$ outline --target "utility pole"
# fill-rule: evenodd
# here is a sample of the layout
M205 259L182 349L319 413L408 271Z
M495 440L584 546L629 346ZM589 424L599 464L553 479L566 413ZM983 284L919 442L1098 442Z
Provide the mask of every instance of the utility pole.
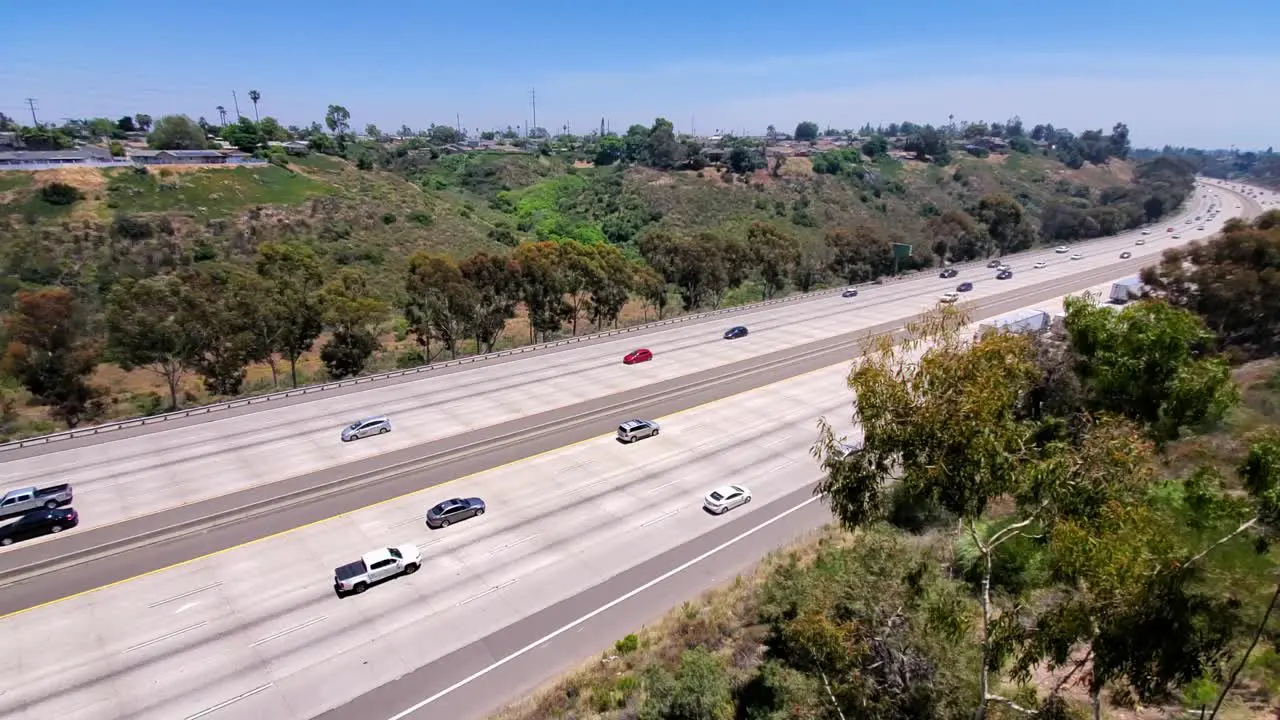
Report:
M532 111L532 130L526 132L536 131L538 127L536 113L536 89L531 89L529 94Z
M456 126L459 134L462 135L462 129L460 119L460 113L456 113Z
M35 112L36 108L35 106L36 100L35 98L26 98L25 100L29 107L32 115L33 125L38 127L39 125Z
M233 101L237 117L237 122L241 118L241 114L239 110L238 103L238 99L236 95L236 91L233 90Z

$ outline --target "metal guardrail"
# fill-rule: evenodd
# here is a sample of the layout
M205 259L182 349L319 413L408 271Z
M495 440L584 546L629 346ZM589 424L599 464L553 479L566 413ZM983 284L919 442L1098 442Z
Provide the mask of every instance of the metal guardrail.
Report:
M118 421L0 444L0 453L28 447L50 444L59 441L96 435L243 407L418 374L551 348L575 344L597 339L620 336L649 329L673 325L700 319L747 311L841 292L846 285L840 288L820 290L728 308L724 308L621 328L494 352L343 380L305 386L288 390L205 405L161 414Z
M847 286L815 291L728 308L724 308L622 328L479 355L327 383L316 384L279 392L221 402L157 415L112 422L81 429L71 430L0 444L0 453L71 439L96 435L243 407L428 372L453 367L609 337L615 337L654 328L668 326L721 315L744 312L776 305L842 292ZM874 281L855 285L853 287L888 284L924 274L917 272L881 282ZM951 265L958 268L979 264L983 261L977 260Z

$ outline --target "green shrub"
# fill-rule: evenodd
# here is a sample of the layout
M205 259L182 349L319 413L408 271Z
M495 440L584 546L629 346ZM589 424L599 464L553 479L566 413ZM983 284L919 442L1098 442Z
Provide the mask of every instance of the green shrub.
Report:
M381 217L383 224L388 225L394 224L397 220L395 213L389 212L385 212Z
M61 206L70 205L84 198L83 194L76 188L68 184L59 182L54 182L41 188L41 197L48 204Z
M425 227L432 226L434 219L430 212L423 211L415 211L409 214L408 219L413 222L421 226Z
M634 634L630 634L615 642L615 649L618 655L622 656L627 655L637 650L639 646L639 638Z

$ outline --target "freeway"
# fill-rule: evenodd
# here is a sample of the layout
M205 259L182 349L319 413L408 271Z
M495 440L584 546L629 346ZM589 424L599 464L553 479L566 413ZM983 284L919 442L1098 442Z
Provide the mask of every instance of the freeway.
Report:
M821 506L809 498L818 471L808 452L820 414L850 433L845 359L810 372L664 416L661 436L625 446L606 435L332 518L0 620L9 651L0 656L0 670L10 681L0 697L0 716L8 718L311 718L388 718L410 707L414 719L475 717L519 695L624 631L655 618L679 599L731 578L765 552L828 520ZM386 582L359 596L338 600L328 585L332 569L372 547L416 543L425 554L422 572ZM490 512L438 532L422 525L423 508L452 495L484 497ZM752 488L753 503L718 518L700 510L702 493L730 478ZM1054 312L1062 301L1052 298L1035 306Z
M853 300L829 296L798 303L745 311L713 326L697 321L618 340L605 340L539 356L532 356L301 403L280 405L205 422L167 423L134 432L68 441L9 452L0 472L0 484L74 482L81 528L0 551L0 573L37 566L66 555L256 507L319 486L408 465L489 452L494 443L521 434L543 434L566 417L576 417L682 389L732 368L751 366L816 343L838 342L852 333L886 329L931 306L941 292L968 278L976 283L972 297L980 301L1093 271L1111 273L1138 266L1165 248L1213 232L1233 212L1221 200L1222 214L1202 231L1180 226L1181 241L1157 227L1144 246L1134 246L1137 232L1074 246L1085 256L1077 262L1045 249L1011 257L1017 273L1011 281L997 282L985 268L964 267L958 280L942 280L930 274L865 290ZM389 435L346 444L337 441L337 430L353 417L376 413L391 414L397 430ZM641 366L621 366L620 356L641 342L655 351L656 360ZM721 325L743 323L752 328L750 337L730 343L718 339ZM1197 193L1186 214L1201 215L1210 195L1226 193L1207 189ZM1134 252L1134 260L1116 263L1121 248ZM1051 263L1045 270L1029 270L1037 259Z

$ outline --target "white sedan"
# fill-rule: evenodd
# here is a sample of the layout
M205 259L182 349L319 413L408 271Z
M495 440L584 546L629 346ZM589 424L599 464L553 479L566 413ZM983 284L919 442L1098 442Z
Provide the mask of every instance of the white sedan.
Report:
M1060 254L1064 254L1068 252L1068 248L1065 246L1060 246L1055 249L1056 253Z
M742 486L730 484L717 488L704 497L704 508L714 514L722 514L733 508L750 502L751 494L749 490Z
M1143 235L1149 235L1152 233L1148 230L1144 230L1140 233Z
M959 298L959 293L955 292L948 292L941 295L939 301L946 304L955 303Z
M1036 269L1042 269L1047 267L1047 262L1042 261L1035 263L1033 267Z
M1076 254L1071 255L1070 259L1073 260L1078 260L1082 259L1083 256L1078 253Z

